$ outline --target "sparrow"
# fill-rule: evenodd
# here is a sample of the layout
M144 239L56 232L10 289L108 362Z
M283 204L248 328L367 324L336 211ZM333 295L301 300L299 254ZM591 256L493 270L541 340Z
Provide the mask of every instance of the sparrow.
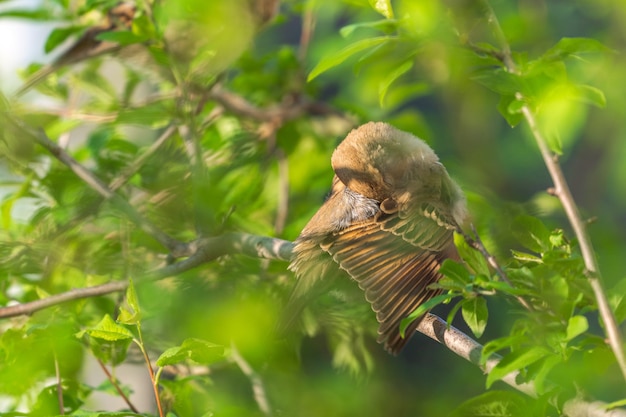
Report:
M442 277L439 270L444 259L459 259L453 238L454 232L459 230L468 217L465 198L459 186L452 180L434 152L425 142L409 133L401 131L388 124L370 122L351 131L332 154L331 163L335 174L330 195L304 228L296 241L289 269L295 273L297 282L285 308L288 327L296 319L312 297L324 292L338 279L356 281L375 314L379 326L377 342L382 343L389 353L398 354L407 343L423 316L412 321L406 329L406 337L401 336L399 323L420 305L440 293L439 289L429 288Z

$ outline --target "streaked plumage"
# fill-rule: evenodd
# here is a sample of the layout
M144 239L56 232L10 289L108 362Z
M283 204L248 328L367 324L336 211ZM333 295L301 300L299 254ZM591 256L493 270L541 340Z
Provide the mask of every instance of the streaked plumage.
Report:
M335 174L331 194L303 230L296 243L290 269L296 273L298 281L286 309L292 321L304 306L309 294L316 294L315 288L333 285L327 281L347 274L357 282L375 313L379 323L378 340L390 352L397 355L419 323L419 319L412 322L407 329L407 338L401 338L399 331L400 321L422 304L440 292L427 287L440 279L439 268L444 259L458 257L453 241L453 234L466 219L465 199L459 187L450 178L435 154L423 141L408 133L400 131L385 123L368 123L352 131L333 153L332 164Z

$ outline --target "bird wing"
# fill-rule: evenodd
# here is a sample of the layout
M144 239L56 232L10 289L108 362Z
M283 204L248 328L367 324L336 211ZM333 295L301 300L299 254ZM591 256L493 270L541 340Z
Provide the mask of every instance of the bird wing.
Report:
M454 246L452 236L456 226L453 220L444 215L444 211L434 206L426 204L410 209L400 206L396 211L397 203L386 200L381 203L381 210L376 216L353 224L347 228L328 237L321 245L350 276L357 281L376 314L379 325L379 342L384 342L386 349L392 353L397 354L409 339L400 337L399 328L400 322L420 305L441 291L427 287L440 279L439 268L444 259L455 256L456 250ZM406 330L409 336L420 322L416 318Z

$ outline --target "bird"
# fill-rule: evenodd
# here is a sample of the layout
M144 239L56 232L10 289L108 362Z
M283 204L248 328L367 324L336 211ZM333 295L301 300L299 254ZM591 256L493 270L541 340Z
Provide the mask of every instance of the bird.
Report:
M289 269L295 273L297 281L285 307L285 322L282 329L290 327L312 299L337 284L336 279L356 281L375 314L378 324L378 341L390 353L396 355L402 350L424 316L416 318L406 328L406 337L401 337L400 322L426 301L439 294L442 290L429 287L443 276L438 270L445 259L460 260L454 242L454 233L461 230L468 217L466 201L461 188L452 180L434 152L425 142L413 135L382 122L370 122L351 131L332 153L331 162L334 173L330 195L306 225L295 242Z
M124 30L130 30L136 12L136 8L133 4L126 2L120 2L109 10L104 21L101 24L88 28L81 37L52 63L43 67L30 76L14 93L14 97L20 97L51 74L62 67L80 62L90 58L119 50L121 46L114 42L99 40L98 36L103 33Z

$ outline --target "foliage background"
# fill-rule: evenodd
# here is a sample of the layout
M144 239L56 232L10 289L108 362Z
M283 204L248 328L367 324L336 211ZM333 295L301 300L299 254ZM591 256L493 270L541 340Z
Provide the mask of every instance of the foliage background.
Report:
M102 76L112 70L96 60L66 72L66 78L50 77L36 88L49 99L34 94L3 102L4 111L46 130L46 134L107 183L118 177L170 124L190 130L189 137L180 129L135 172L119 194L161 229L182 241L233 230L293 240L324 199L332 176L329 160L336 143L354 126L370 120L383 120L426 139L468 195L473 219L490 250L505 264L510 263L510 249L522 249L510 230L512 217L527 212L572 236L557 200L545 193L551 182L533 141L524 126L512 128L498 113L499 96L474 80L482 68L442 24L454 15L463 35L489 42L492 38L479 4L471 1L392 1L397 17L411 15L413 32L400 34L415 45L412 67L395 80L381 100L381 92L406 49L383 49L371 59L359 62L357 55L306 83L306 76L316 64L357 40L377 36L374 28L358 28L345 37L338 30L353 23L377 21L382 18L367 1L283 1L277 18L263 27L237 59L218 54L244 43L245 1L228 10L208 2L209 15L234 23L214 46L225 72L204 74L201 83L216 83L262 109L272 106L297 107L303 99L333 107L334 111L306 109L300 117L260 121L227 108L215 96L202 101L192 87L194 72L171 83L135 65L117 66L120 81ZM484 376L475 368L418 334L399 357L390 357L368 336L363 341L370 356L340 343L333 333L319 333L311 338L277 341L272 330L293 279L284 262L229 256L170 278L137 286L144 342L154 359L166 349L194 337L230 348L231 342L262 379L271 405L278 415L316 416L449 415L463 402L485 392ZM607 107L597 108L578 101L545 100L539 114L558 135L563 151L561 162L577 202L586 217L595 219L589 228L612 302L619 308L624 286L623 255L626 250L626 90L626 69L623 52L626 41L626 10L619 0L570 1L504 0L491 4L519 61L537 58L564 37L594 38L612 50L568 61L569 78L604 91ZM133 225L114 203L99 204L96 193L31 140L12 130L5 120L3 135L1 230L0 305L23 302L80 287L139 276L161 264L169 251ZM106 313L117 319L120 294L79 301L0 323L0 388L7 411L28 410L34 415L57 414L54 363L59 363L68 405L93 410L88 393L111 388L83 386L80 371L93 338L74 336L82 330L94 329ZM163 400L179 415L263 415L254 400L250 380L228 355L211 364L209 376L164 378ZM596 399L613 402L622 396L623 385L608 351L586 349L583 343L561 379L573 378ZM88 26L109 6L101 1L77 5L52 0L25 14L19 2L11 2L2 17ZM506 335L520 311L501 297L488 297L490 319L481 343ZM556 414L517 396L513 402L530 415ZM300 40L301 30L315 18L309 45ZM588 312L591 334L603 332L593 311ZM142 28L134 32L156 39L163 35ZM350 372L373 363L371 372ZM6 97L18 86L5 86ZM435 311L445 316L447 305Z

